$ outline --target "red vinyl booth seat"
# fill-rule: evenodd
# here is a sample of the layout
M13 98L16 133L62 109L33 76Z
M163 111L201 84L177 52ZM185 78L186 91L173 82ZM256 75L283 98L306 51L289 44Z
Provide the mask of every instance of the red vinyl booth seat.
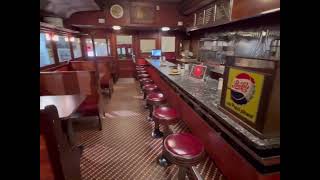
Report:
M84 116L95 116L99 115L98 103L99 97L94 95L90 95L92 96L87 96L87 97L84 101L79 107L77 110L77 113L79 113Z

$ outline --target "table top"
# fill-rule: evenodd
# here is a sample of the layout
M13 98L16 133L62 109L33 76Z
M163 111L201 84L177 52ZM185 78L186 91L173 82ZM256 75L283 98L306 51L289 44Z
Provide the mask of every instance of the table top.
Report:
M40 110L44 109L46 106L51 105L55 105L58 111L59 116L60 118L64 118L70 116L79 106L85 99L87 97L84 95L77 94L75 95L58 95L44 96L40 96Z

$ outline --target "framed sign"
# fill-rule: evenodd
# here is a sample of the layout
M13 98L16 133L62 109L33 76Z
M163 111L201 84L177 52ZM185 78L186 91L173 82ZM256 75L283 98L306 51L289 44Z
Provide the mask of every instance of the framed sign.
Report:
M262 93L265 78L263 74L247 71L242 69L234 68L230 68L229 71L228 77L225 97L223 103L224 108L225 107L239 118L244 119L248 121L252 124L256 124Z
M199 65L194 65L191 70L190 76L194 78L202 80L204 79L207 68L207 66Z
M133 2L131 3L130 16L130 20L132 24L153 24L155 21L155 7L153 4L141 2Z

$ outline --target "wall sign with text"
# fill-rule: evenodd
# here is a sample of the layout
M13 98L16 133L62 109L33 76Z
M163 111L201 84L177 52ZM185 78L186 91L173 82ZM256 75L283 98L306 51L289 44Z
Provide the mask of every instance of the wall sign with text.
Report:
M234 113L243 118L253 123L256 122L262 93L262 89L264 84L264 75L262 74L247 71L239 69L234 68L230 68L228 76L228 80L227 84L225 101L223 102L225 107L226 107Z
M194 78L203 80L204 79L207 68L207 66L199 65L194 65L192 68L190 75L190 76Z

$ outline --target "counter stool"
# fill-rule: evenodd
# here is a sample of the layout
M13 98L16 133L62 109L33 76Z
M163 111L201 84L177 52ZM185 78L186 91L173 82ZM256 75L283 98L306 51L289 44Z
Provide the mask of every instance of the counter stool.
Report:
M145 73L146 74L138 74L137 77L138 79L145 78L150 78L150 75Z
M186 175L187 175L187 170L192 168L192 166L195 166L200 163L204 156L205 152L204 150L204 146L200 140L191 134L189 133L178 133L169 135L164 139L163 144L163 152L170 162L179 166L178 179L179 180L184 180Z
M138 69L137 74L147 74L149 73L145 70L139 70Z
M141 87L141 89L144 83L149 83L147 82L153 83L153 80L149 78L142 78L138 80L140 81L139 82Z
M146 68L144 67L136 67L136 71L146 70Z
M154 120L155 126L152 136L155 138L160 138L164 136L164 135L166 136L171 133L168 131L170 131L168 126L171 125L178 123L179 119L178 117L178 113L175 108L170 107L166 106L160 106L155 108L152 114L152 119ZM164 132L161 132L159 128L160 124L164 126Z
M149 73L145 70L139 70L135 72L134 75L136 79L140 79L138 77L138 75L143 74L147 74Z
M165 102L165 98L163 93L159 92L152 92L148 94L146 98L146 103L149 108L150 114L149 112L149 116L147 118L148 121L152 121L152 117L153 109L158 106L164 103Z
M144 94L143 99L146 99L146 96L151 92L153 92L159 90L158 86L154 84L147 84L143 86L142 89L142 90Z

